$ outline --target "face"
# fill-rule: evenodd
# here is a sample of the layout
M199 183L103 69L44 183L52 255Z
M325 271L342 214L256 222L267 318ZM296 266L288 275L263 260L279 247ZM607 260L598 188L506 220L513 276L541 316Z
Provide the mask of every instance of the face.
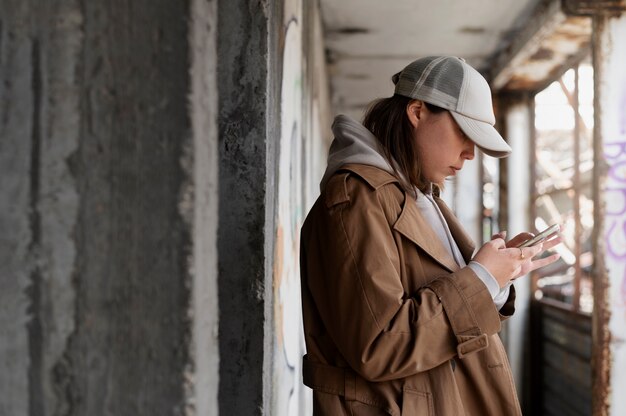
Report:
M462 168L466 160L474 159L475 145L462 131L456 122L448 111L437 113L430 112L426 106L420 101L413 101L407 108L408 115L414 127L414 135L420 155L422 174L430 183L440 184L444 182L445 178L456 175Z

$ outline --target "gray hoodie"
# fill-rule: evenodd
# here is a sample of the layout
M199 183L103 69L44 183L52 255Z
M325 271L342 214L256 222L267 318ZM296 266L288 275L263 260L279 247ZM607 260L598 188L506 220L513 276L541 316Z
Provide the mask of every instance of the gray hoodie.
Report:
M332 129L334 138L329 151L327 167L320 184L320 189L323 190L331 176L345 164L361 164L377 167L397 177L389 162L384 155L379 141L370 131L357 121L345 115L338 115L333 122ZM430 193L425 194L415 188L417 197L416 202L421 213L432 227L439 239L450 255L461 268L467 266L442 214ZM498 309L504 305L509 295L509 285L501 290L496 280L486 268L475 261L471 261L469 267L474 271L487 287Z
M360 123L350 117L343 115L338 115L333 122L332 128L335 138L332 143L329 152L327 166L326 170L320 184L320 190L323 190L331 176L342 166L350 163L368 165L377 167L395 175L391 166L385 157L380 146L378 139L366 128Z

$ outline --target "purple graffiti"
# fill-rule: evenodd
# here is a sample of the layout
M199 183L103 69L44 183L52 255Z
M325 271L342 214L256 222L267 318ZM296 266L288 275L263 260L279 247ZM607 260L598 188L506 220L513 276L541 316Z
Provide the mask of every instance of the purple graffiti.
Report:
M612 165L609 171L609 176L615 180L615 181L622 182L626 183L626 160L622 160L622 161L617 162Z
M617 221L611 223L605 235L605 237L608 243L607 248L608 254L614 258L622 261L626 260L626 244L624 244L624 240L626 236L626 222L621 222L621 228ZM610 243L616 240L621 240L621 244L618 242L616 245Z
M607 159L612 160L616 159L622 155L626 155L626 142L617 142L613 143L604 143L604 154Z
M626 142L623 138L626 134L626 83L622 89L618 124L621 137L619 141L604 144L603 153L610 167L608 172L606 194L606 217L607 221L605 235L607 254L623 266L626 262ZM622 279L619 289L620 306L626 306L626 267L624 267Z

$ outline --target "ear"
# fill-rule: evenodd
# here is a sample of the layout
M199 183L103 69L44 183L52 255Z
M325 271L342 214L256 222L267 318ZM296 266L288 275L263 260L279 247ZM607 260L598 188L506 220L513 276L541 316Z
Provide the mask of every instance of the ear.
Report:
M423 112L425 107L423 101L419 100L413 100L408 103L406 109L407 116L414 129L417 127L423 115Z

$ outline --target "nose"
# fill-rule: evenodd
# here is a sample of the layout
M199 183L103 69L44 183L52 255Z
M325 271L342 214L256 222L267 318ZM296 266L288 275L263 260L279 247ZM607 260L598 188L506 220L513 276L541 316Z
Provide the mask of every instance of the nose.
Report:
M475 155L475 144L470 140L466 140L466 145L461 155L464 159L469 160L473 160Z

